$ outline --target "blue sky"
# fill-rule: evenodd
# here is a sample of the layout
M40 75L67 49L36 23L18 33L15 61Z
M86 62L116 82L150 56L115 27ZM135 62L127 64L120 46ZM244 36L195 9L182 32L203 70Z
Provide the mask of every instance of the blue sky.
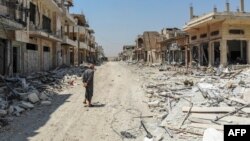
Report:
M199 15L207 13L212 11L215 4L219 11L224 11L225 3L226 0L74 0L74 6L70 11L74 13L79 13L83 12L85 14L90 25L95 31L96 41L104 47L105 52L107 56L116 56L121 50L123 45L128 44L135 44L135 39L137 35L142 33L145 31L159 31L165 27L175 27L182 28L189 19L189 7L191 3L194 7L195 15ZM236 11L237 7L239 7L239 0L228 0L231 4L231 10ZM247 12L250 12L250 0L245 0L245 8Z

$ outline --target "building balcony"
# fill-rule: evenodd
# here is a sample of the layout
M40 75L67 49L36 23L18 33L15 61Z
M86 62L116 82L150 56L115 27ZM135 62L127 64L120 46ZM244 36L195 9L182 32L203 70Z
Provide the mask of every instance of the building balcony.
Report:
M30 36L33 37L43 38L44 39L53 41L62 42L61 33L60 31L59 31L55 33L50 33L44 30L34 30L32 31L33 30L29 31Z
M62 7L63 11L63 15L64 19L68 22L69 25L76 25L76 22L73 16L71 15L70 14L67 8L66 7Z
M21 29L25 27L26 25L26 17L24 16L26 9L23 7L19 7L16 3L10 2L6 2L0 1L0 21L2 25L4 25L5 28L8 28L13 30L13 28L16 29Z
M77 41L75 41L71 39L67 36L64 36L63 40L63 44L69 45L74 47L78 47L78 45Z
M91 47L90 48L90 52L95 52L95 48Z
M43 0L41 1L45 6L46 4L46 6L49 10L54 11L58 13L62 13L63 11L59 5L55 0Z
M79 25L76 26L78 30L77 33L78 31L80 35L84 35L88 32L87 31L86 27L82 26L77 26Z
M80 42L80 49L89 49L88 45L84 42Z
M75 25L75 26L71 26L69 28L69 32L71 33L75 32L73 33L78 33L78 31L80 35L85 35L87 32L86 28L82 26L79 26ZM67 28L66 30L67 27L65 27L65 32L67 32ZM74 31L73 28L73 27L74 27Z

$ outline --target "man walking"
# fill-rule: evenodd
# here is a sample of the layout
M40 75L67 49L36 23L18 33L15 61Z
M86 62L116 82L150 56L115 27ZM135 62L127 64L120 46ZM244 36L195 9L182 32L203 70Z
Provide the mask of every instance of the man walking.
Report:
M92 107L93 105L91 104L91 100L93 95L94 85L94 65L92 64L88 67L87 71L86 69L83 75L83 85L86 89L85 94L85 99L84 103L87 104L88 107Z

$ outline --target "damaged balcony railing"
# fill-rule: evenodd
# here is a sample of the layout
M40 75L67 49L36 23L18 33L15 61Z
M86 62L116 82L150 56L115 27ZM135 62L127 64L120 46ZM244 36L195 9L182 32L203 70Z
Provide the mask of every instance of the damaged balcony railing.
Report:
M0 17L2 18L16 22L22 25L22 26L26 26L26 20L28 16L28 9L24 7L24 6L21 2L21 4L17 2L12 2L3 0L1 1L0 2ZM7 24L9 23L7 22L2 19L1 20L2 23L5 22L4 24L7 26L11 26Z

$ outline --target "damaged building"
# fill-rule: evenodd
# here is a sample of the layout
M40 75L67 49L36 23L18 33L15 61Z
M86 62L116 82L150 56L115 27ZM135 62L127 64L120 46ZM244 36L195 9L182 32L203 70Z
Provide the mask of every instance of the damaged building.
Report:
M88 54L95 54L95 45L96 45L92 30L86 28L86 19L82 20L73 16L69 13L69 9L73 6L73 0L0 0L0 23L0 75L8 75L41 71L48 71L62 64L71 65L78 65L84 61L87 61ZM84 49L86 53L84 54Z
M189 57L188 64L190 65L194 62L201 66L216 66L221 65L226 66L232 64L250 64L250 13L245 11L244 6L244 0L240 0L240 9L237 9L237 11L230 11L230 4L228 1L225 5L225 11L219 13L215 6L213 12L200 16L195 16L193 6L190 7L190 21L184 26L184 31L188 33L190 42L188 47L186 48L189 53L187 57Z
M122 60L126 61L124 60L129 61L135 60L136 57L135 52L135 46L133 45L124 45L123 48L123 50L121 54L120 55L121 60Z
M188 35L184 32L181 30L177 28L165 28L161 31L163 32L160 34L164 36L164 40L158 42L160 46L161 54L161 60L163 64L174 65L185 65L186 54L186 50L185 49L188 43Z
M158 48L159 48L158 42L161 40L163 40L163 37L158 32L154 31L147 31L142 34L144 35L139 35L136 40L136 52L137 60L144 60L145 62L152 63L157 63L162 59L160 59L158 54L159 54Z
M65 27L65 30L64 43L62 44L63 48L62 52L63 54L63 63L69 65L78 65L84 62L94 63L95 53L95 39L93 33L95 32L91 29L89 29L89 26L87 22L84 14L71 14L71 16L75 22L75 24L71 24L67 23Z

